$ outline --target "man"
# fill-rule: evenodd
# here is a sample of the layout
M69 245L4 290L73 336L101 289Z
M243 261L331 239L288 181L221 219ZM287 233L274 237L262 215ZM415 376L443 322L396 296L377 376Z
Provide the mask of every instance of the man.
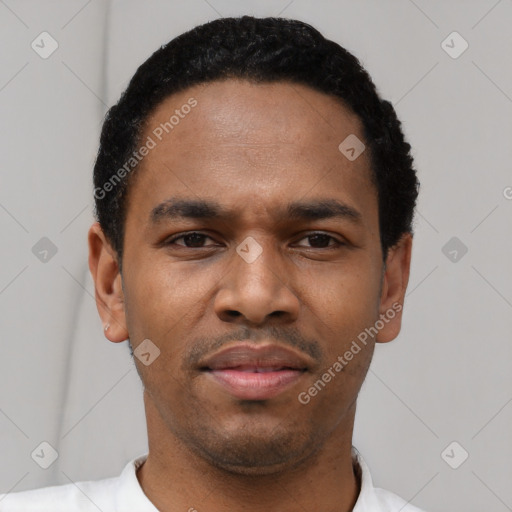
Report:
M419 512L392 492L374 488L368 468L352 441L357 396L369 367L376 342L389 342L398 336L410 267L413 213L419 186L411 155L392 105L380 98L369 76L355 57L305 23L294 20L247 17L220 19L191 30L159 49L139 68L119 101L106 115L94 172L97 222L89 229L89 266L94 279L98 309L110 342L129 341L143 386L150 452L128 463L120 477L9 494L0 501L0 511L204 511Z

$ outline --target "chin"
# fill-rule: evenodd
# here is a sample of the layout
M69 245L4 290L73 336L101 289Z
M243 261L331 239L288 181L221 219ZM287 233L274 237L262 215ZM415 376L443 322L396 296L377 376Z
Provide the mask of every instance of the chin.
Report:
M201 438L194 435L193 446L187 443L196 453L215 467L233 474L252 476L270 475L294 468L316 452L320 445L319 437L304 431L300 432L277 426L271 429L259 428L253 424L244 428L239 427L235 430L227 431L221 431L214 429L203 429L195 434L201 434Z

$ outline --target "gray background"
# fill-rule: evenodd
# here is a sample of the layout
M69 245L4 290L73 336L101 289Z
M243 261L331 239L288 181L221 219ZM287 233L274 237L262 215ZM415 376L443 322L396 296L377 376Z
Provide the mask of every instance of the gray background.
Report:
M92 220L92 170L102 118L108 106L115 102L136 69L156 48L181 32L222 15L280 15L307 21L354 53L368 69L383 96L393 102L413 150L421 184L412 267L402 332L396 341L378 347L359 400L354 442L369 464L376 485L387 488L429 511L501 512L512 509L512 338L512 284L510 267L512 252L512 121L512 1L323 1L299 0L234 2L226 0L150 1L28 1L0 0L0 119L2 150L0 154L0 227L1 231L0 302L1 327L0 388L0 493L117 475L129 459L147 451L141 386L125 343L117 345L105 341L93 298L93 288L87 265L86 232ZM48 59L41 58L30 46L43 30L49 32L60 46ZM30 456L43 440L58 450L59 458L45 471ZM441 43L456 30L470 45L457 59L447 54ZM45 236L58 250L44 257L34 247ZM456 470L447 465L460 463L464 449L470 457ZM445 44L461 49L460 42L449 38ZM454 440L458 443L454 450L441 455Z

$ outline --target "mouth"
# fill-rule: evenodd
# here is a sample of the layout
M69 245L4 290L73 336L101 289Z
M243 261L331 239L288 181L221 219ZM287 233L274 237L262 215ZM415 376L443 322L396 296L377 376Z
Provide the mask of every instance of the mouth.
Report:
M265 345L261 346L246 342L228 348L216 354L205 362L200 369L205 375L235 398L243 400L268 400L282 393L298 382L308 370L311 364L307 357L288 348L274 345Z

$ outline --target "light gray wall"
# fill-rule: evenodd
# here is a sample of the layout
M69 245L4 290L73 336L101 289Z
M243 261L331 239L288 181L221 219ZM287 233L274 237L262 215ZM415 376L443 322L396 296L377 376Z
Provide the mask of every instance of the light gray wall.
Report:
M87 267L86 231L92 220L92 170L103 113L117 98L136 69L155 49L186 29L223 15L280 15L307 21L360 57L384 97L394 104L412 146L421 183L411 277L402 332L395 342L379 346L359 400L354 442L370 465L376 485L393 490L428 511L500 512L512 509L512 377L510 366L512 351L512 169L512 67L512 4L511 0L430 2L417 0L369 1L300 0L266 1L191 0L186 1L0 1L0 123L2 147L0 154L0 227L2 235L0 275L1 376L0 397L0 493L118 474L127 461L147 450L141 387L125 343L116 346L105 341L93 298L93 288ZM29 455L44 440L59 451L57 462L43 471ZM60 45L48 59L41 58L30 46L46 30ZM470 44L458 58L451 58L440 44L455 30ZM31 250L43 236L49 238L58 252L42 263ZM457 263L450 260L442 249L455 236L468 251ZM457 470L447 465L458 463L462 448L441 455L454 440L470 454ZM446 42L456 51L462 44L451 36Z

